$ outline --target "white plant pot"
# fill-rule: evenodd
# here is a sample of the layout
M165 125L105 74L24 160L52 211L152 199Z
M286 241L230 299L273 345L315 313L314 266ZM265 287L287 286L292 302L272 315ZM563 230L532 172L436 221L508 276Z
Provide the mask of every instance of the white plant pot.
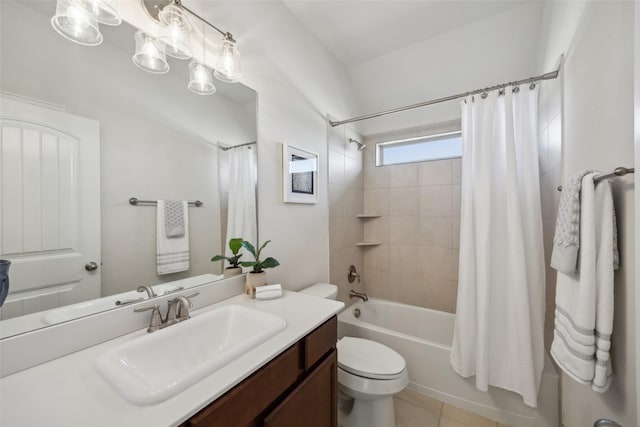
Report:
M242 274L242 268L240 267L228 267L224 269L223 274L224 278L228 278L236 276Z
M267 284L266 273L264 271L260 273L254 273L250 272L246 274L245 289L245 293L249 294L252 299L254 298L255 290L256 286L262 286Z

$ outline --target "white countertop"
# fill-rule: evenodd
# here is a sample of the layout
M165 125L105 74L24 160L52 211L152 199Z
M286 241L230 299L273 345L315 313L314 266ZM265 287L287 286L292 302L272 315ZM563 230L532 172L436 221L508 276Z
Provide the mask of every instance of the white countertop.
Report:
M226 392L339 311L344 307L344 303L286 291L282 298L265 301L250 300L246 295L240 295L192 312L193 317L224 305L239 304L277 315L287 321L287 326L283 331L177 395L159 404L147 406L137 406L127 402L99 376L93 365L96 358L111 348L146 334L146 330L141 330L80 351L0 379L0 425L4 427L63 426L67 427L80 426L173 426L181 423Z

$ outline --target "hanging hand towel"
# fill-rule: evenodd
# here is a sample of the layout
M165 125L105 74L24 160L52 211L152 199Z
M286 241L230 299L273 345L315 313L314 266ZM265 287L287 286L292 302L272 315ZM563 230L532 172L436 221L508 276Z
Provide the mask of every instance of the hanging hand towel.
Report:
M613 320L613 272L617 265L617 235L615 231L615 215L610 185L608 181L601 182L596 187L592 178L597 174L589 173L583 177L582 182L580 214L580 240L579 267L577 273L567 274L558 271L557 282L554 338L551 349L551 355L564 372L579 383L590 384L595 391L604 392L609 388L612 371L609 358Z
M184 201L166 200L164 203L164 224L166 236L170 238L184 236L185 231L184 224L184 218L187 211L184 207Z
M160 275L189 270L189 249L188 226L188 218L187 201L180 202L182 205L184 233L181 237L169 237L167 234L165 216L165 201L157 200L157 272Z
M580 195L583 177L593 171L582 171L572 176L569 180L563 187L558 211L550 266L560 272L567 274L572 274L577 271L579 247L580 247Z

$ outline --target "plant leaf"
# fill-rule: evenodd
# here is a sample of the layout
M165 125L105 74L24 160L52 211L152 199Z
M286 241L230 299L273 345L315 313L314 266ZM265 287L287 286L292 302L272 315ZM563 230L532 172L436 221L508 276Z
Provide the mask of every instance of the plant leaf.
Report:
M230 259L225 256L221 255L217 255L212 258L211 259L212 262L220 261Z
M241 238L231 238L229 242L229 247L234 255L237 255L239 250L242 246L243 239Z
M279 266L280 264L277 260L271 257L266 258L262 263L261 261L261 267L262 269L269 268L273 268Z
M258 249L256 257L258 260L262 251L267 245L267 244L271 242L271 240L268 240Z
M254 261L247 261L239 263L244 267L254 267L256 264L256 262Z
M244 248L248 250L253 256L257 258L257 256L255 248L250 242L246 241L243 240L241 244Z

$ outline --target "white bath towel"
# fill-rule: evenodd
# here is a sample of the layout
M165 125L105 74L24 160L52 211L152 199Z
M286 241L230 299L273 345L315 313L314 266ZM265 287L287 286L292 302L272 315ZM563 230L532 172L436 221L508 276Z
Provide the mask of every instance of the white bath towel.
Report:
M165 228L165 201L159 199L157 202L157 263L157 272L160 275L184 271L189 269L189 246L188 215L187 202L183 201L184 234L180 237L168 237Z
M609 356L613 321L613 272L617 265L614 259L614 250L617 246L615 227L615 215L610 184L607 180L594 185L593 178L596 174L590 173L583 178L581 194L580 227L580 246L578 271L573 274L557 273L555 322L554 337L551 349L551 355L565 373L579 383L590 384L595 391L604 392L609 388L612 372Z

